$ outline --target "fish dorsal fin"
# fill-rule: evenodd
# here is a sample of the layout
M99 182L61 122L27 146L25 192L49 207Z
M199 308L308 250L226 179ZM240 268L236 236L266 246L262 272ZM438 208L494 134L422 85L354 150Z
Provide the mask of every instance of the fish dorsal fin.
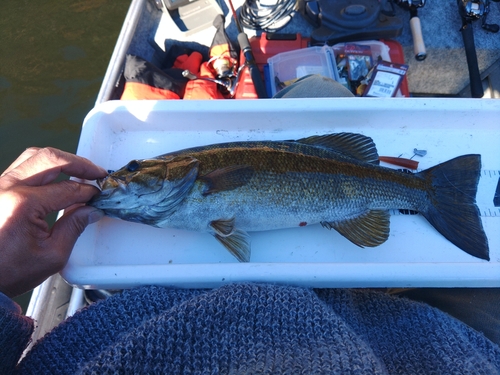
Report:
M202 195L207 195L222 191L232 190L246 184L253 175L254 171L251 166L243 165L234 165L217 169L203 176L200 176L200 179L206 182L207 186Z
M249 262L251 250L250 245L250 236L245 231L236 229L234 227L234 218L227 220L221 220L213 221L209 224L215 232L214 235L217 240L234 256L241 262Z
M330 134L317 136L313 136L297 140L297 142L314 146L321 147L342 153L343 154L361 161L377 165L379 164L378 153L375 144L371 138L361 134L353 133L338 133L334 134Z
M321 222L321 225L329 229L335 229L342 235L355 244L361 247L374 247L383 243L388 239L390 224L390 216L388 211L380 210L371 210L355 218L337 222Z

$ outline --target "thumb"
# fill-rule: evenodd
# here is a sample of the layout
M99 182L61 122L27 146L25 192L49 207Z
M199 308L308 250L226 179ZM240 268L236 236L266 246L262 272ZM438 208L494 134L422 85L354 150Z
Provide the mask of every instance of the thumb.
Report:
M53 248L56 249L61 257L65 258L64 263L66 262L78 238L83 232L88 225L98 221L104 216L103 211L89 206L81 206L68 212L66 209L64 215L58 220L57 220L52 229L51 238Z

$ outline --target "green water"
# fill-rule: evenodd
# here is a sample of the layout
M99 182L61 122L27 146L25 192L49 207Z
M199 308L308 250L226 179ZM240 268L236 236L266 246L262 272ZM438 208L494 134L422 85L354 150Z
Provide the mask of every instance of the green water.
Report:
M23 0L1 0L0 5L0 102L0 171L4 170L22 151L31 146L43 147L50 146L72 152L76 152L81 127L84 117L94 105L108 63L130 3L124 0L46 0L38 2ZM19 299L24 308L30 295Z

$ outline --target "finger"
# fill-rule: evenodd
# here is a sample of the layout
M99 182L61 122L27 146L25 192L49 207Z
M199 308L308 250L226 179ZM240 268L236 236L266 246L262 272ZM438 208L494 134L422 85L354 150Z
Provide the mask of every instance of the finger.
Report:
M40 149L36 147L33 147L26 149L1 175L0 176L0 177L6 174L12 170L12 169L16 168L26 160L28 159L40 150Z
M9 172L15 179L29 185L43 185L55 180L60 173L64 173L70 176L86 179L95 179L103 177L107 175L106 170L94 164L89 160L76 155L52 148L41 149Z
M43 206L46 214L64 209L78 203L86 203L95 195L99 192L99 189L91 185L70 180L66 180L60 182L33 188L29 188L34 196L36 196L35 202L40 202Z
M105 215L102 211L89 206L82 206L65 213L54 225L49 240L54 251L54 255L55 259L54 264L57 269L56 272L60 271L65 265L78 238L89 224L93 223L101 219Z

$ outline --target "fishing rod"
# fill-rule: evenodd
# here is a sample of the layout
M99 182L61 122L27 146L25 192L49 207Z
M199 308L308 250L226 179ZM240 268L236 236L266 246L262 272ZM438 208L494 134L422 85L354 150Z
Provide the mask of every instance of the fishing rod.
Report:
M423 38L420 20L418 16L417 9L423 7L427 1L424 0L394 0L397 5L406 10L410 12L410 27L412 35L414 46L415 59L418 61L423 61L427 56L424 40Z
M489 12L489 0L457 0L459 11L462 21L462 26L460 30L462 35L469 73L471 96L474 98L482 98L484 94L478 63L474 39L472 24L475 21L482 19L482 28L489 32L495 33L499 31L500 27L496 24L490 24L486 23L486 17ZM492 0L497 2L500 0Z
M482 85L475 46L474 35L473 33L472 22L481 18L482 12L480 8L475 6L476 4L471 1L467 1L457 0L460 15L462 19L462 26L460 30L463 40L469 74L471 96L474 98L483 98L484 92Z
M249 40L246 34L245 34L237 16L235 9L231 0L227 0L231 9L235 23L239 33L237 37L238 43L243 54L245 58L245 65L248 67L253 84L258 97L261 98L268 98L264 83L262 79L261 74L256 63L250 44Z

